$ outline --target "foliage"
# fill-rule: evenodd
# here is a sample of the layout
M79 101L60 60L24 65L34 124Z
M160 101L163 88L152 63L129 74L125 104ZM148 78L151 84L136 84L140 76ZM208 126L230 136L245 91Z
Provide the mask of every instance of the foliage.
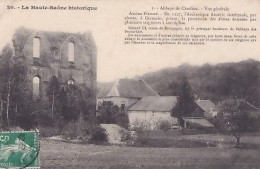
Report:
M128 114L126 113L117 113L115 119L116 117L116 124L117 124L122 127L126 129L128 129L129 125L129 121Z
M250 103L257 107L260 107L260 92L259 88L260 62L255 60L250 59L236 63L223 63L215 65L206 64L200 67L196 66L187 65L182 65L176 68L169 68L165 69L155 72L146 74L141 77L143 79L160 95L174 95L178 96L181 89L181 82L182 76L187 75L188 79L193 90L201 99L209 99L214 102L218 102L230 98L238 98L246 100Z
M60 85L59 80L56 76L52 76L49 81L49 83L46 90L46 94L49 99L51 103L52 119L54 118L54 112L57 108L58 104L57 103L58 96L60 92Z
M32 122L28 121L28 117L31 117L30 113L23 110L30 108L29 101L31 101L30 94L28 90L27 82L28 80L26 75L27 69L25 62L22 58L18 58L13 55L12 49L7 45L3 50L0 58L1 62L0 67L0 87L1 109L0 107L1 115L1 125L5 125L9 126L16 125L23 125L27 128L33 125Z
M206 142L197 140L180 139L162 138L156 138L142 137L138 139L134 145L134 146L141 147L148 147L165 148L171 147L178 148L190 148L207 147L215 147L216 145L211 143L207 144Z
M58 78L52 77L49 84L47 91L47 95L51 103L51 112L55 112L54 116L56 120L54 126L59 128L64 131L64 125L68 125L72 127L71 129L67 128L70 131L62 133L67 137L83 135L90 131L86 131L86 121L88 121L89 126L87 127L94 128L90 125L94 125L95 121L95 104L93 101L93 94L91 90L85 86L71 85L66 86L61 88L59 82ZM73 130L78 130L76 131Z
M98 118L100 122L100 123L111 124L115 124L116 122L116 117L115 119L116 114L119 114L119 107L115 105L110 101L106 101L102 102L102 103L98 105L98 112L99 116Z
M136 132L141 131L142 131L146 130L151 129L151 124L149 122L136 119L135 120L131 125L131 127L133 131L138 131Z
M132 131L128 131L128 130L123 129L119 131L121 136L121 141L131 145L134 144L137 138L137 136L136 132Z
M40 126L39 129L41 138L42 137L50 137L60 135L60 133L59 129L53 128L54 127L49 127L45 126L45 127Z
M64 138L69 139L75 139L78 135L78 122L76 121L72 121L67 124L65 126L62 130L62 133L61 133Z
M64 117L67 121L70 121L77 120L82 112L84 107L84 102L82 98L82 94L80 88L74 85L69 85L66 89L65 87L66 97L66 103L68 104L61 104L64 105L66 107L62 113L63 113Z
M127 128L128 128L129 122L128 115L125 113L121 113L119 108L116 104L115 106L111 101L103 101L103 102L99 104L98 109L98 119L100 123L107 124L117 124L122 127Z
M242 109L240 106L240 100L236 99L227 99L219 104L218 106L218 110L219 112L216 118L216 127L222 131L222 132L230 134L234 136L237 140L236 147L239 147L240 145L240 139L242 135L243 132L247 130L247 127L249 122L247 116L247 111Z
M162 120L161 122L160 120L159 126L158 126L160 130L164 131L166 133L170 128L171 130L171 123L167 120Z
M69 140L72 139L80 139L85 141L88 142L90 137L91 137L94 132L96 127L94 126L95 124L90 122L89 120L84 120L80 118L77 120L76 120L68 122L65 120L63 119L57 120L63 124L54 124L55 127L53 128L57 129L61 128L63 129L59 130L61 134L64 138ZM59 125L61 126L58 126Z
M59 131L68 123L80 119L83 121L90 121L93 125L95 122L95 105L94 92L84 85L81 86L75 85L66 86L62 88L58 78L54 76L50 79L46 91L46 95L49 101L44 96L39 98L34 98L29 84L32 83L28 75L28 68L25 60L23 56L20 56L21 52L15 51L15 55L10 47L6 46L3 50L0 56L0 124L3 126L19 126L24 129L28 130L37 127L44 127L49 126L53 127Z
M69 121L73 120L77 120L81 115L84 119L92 117L93 118L91 115L95 113L95 103L93 103L93 94L91 90L85 86L83 86L69 85L69 86L61 90L60 99L61 105L62 105L61 109L62 111L61 112L65 119Z
M181 84L181 89L179 95L177 99L177 103L172 112L171 115L178 118L180 121L180 117L184 116L185 117L190 116L193 111L195 110L195 106L194 95L191 88L187 78L185 75L182 79Z
M107 135L105 131L106 130L100 127L95 127L93 131L92 136L90 140L91 142L96 143L104 143L108 141L108 139Z
M136 135L137 135L132 146L143 147L151 147L164 148L168 147L183 148L188 148L205 147L209 147L207 146L213 147L217 145L211 143L207 144L205 141L197 140L192 140L184 138L180 139L178 136L181 134L175 132L181 132L179 131L175 131L166 135L165 134L163 131L159 130L155 131L149 131L137 132Z

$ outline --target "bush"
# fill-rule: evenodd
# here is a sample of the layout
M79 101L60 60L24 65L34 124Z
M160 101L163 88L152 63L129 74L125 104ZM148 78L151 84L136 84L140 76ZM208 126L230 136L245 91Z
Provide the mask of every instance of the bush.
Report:
M165 120L161 121L160 120L158 128L161 130L162 130L166 133L171 127L171 125L169 121Z
M88 142L92 134L92 129L93 131L94 124L90 122L80 118L80 119L70 122L66 124L65 123L67 122L63 121L59 122L66 127L62 128L62 133L61 131L62 136L66 139L78 139L82 140L86 142ZM57 128L59 127L59 124L56 124Z
M66 125L65 126L62 130L61 135L62 133L62 136L66 139L72 139L77 138L78 134L78 125L77 121L74 121L70 122Z
M97 118L100 124L116 124L126 129L128 129L129 121L128 114L126 113L121 112L119 107L116 105L115 105L110 101L105 101L100 104L99 103L98 110L98 114Z
M116 124L117 124L122 127L126 129L128 129L129 125L129 121L128 114L124 113L118 113L115 118L116 118Z
M50 137L60 135L60 131L59 130L52 127L39 127L39 132L41 137Z
M137 131L137 132L146 130L151 128L151 126L149 122L146 122L139 120L136 119L132 124L131 126L132 130Z
M108 142L108 138L106 132L104 131L106 130L100 127L97 127L95 128L94 129L90 140L93 144L94 143L98 144Z
M164 139L158 138L140 137L134 145L134 146L141 147L151 147L166 148L170 147L179 148L190 148L207 147L215 147L216 145L212 143L207 144L206 142L202 141L188 140L182 139L182 140L167 138L162 138Z
M54 122L55 121L51 118L50 114L50 111L44 110L35 110L37 111L33 111L34 116L36 117L36 121L38 125L44 127L53 126Z
M137 135L136 132L132 131L130 131L122 129L122 130L119 131L121 135L121 141L126 143L129 144L134 144L136 139L137 139Z

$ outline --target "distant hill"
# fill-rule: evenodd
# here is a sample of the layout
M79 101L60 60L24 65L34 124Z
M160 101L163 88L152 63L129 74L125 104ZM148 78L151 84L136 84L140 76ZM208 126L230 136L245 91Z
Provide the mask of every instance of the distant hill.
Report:
M187 76L194 93L201 99L209 99L216 103L227 98L238 98L243 99L254 105L259 108L260 106L260 62L255 60L250 59L236 63L223 63L215 65L206 64L201 66L193 66L188 64L184 64L178 67L174 68L168 68L164 69L154 72L148 73L144 75L139 77L145 80L158 94L163 96L172 95L176 96L179 95L181 77L185 75ZM105 83L98 83L98 89L105 85Z
M193 66L186 64L180 66L176 68L168 68L157 71L156 72L148 73L140 77L146 81L159 95L178 95L180 90L180 80L183 75L188 76L189 81L192 88L195 94L201 99L210 99L216 103L228 97L245 99L252 104L260 108L260 62L255 60L250 59L236 63L223 63L215 65L206 64L202 66Z

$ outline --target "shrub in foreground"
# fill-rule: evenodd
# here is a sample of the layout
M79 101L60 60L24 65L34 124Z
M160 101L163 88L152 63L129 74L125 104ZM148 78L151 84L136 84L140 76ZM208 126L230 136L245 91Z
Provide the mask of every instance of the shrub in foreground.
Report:
M51 127L39 127L40 136L43 137L50 137L60 135L60 133L59 129L58 129Z
M78 134L78 123L75 121L71 121L73 122L69 122L62 130L62 133L61 133L64 138L67 139L73 139L77 138Z
M158 128L161 130L162 130L166 133L171 127L171 123L169 121L165 120L161 121L160 121Z
M104 131L106 130L100 127L95 127L92 133L92 135L90 141L92 143L101 144L99 143L104 143L108 142L108 138L106 132Z
M137 136L136 132L132 131L128 131L128 130L123 129L119 131L121 135L121 141L131 145L134 144L137 138Z

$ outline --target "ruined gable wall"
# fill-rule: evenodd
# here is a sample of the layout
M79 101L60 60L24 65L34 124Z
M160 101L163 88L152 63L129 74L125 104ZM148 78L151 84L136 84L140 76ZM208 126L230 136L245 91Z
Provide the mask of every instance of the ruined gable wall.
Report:
M22 28L17 30L13 38L14 47L17 54L17 56L23 56L25 59L29 67L29 72L28 72L30 81L32 82L33 77L37 76L40 77L42 93L45 93L45 89L48 84L49 79L53 76L56 76L60 79L61 83L67 84L67 82L71 77L75 80L76 84L81 84L85 83L89 87L95 92L96 88L96 46L91 33L79 34L75 34L59 32L51 32L35 31ZM36 37L40 39L40 58L33 58L33 39ZM75 46L74 63L68 61L68 42L73 42Z

